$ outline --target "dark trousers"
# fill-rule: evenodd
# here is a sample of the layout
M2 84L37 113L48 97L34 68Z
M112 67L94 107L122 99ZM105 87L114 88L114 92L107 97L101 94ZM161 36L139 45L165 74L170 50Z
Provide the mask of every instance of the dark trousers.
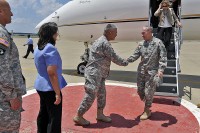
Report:
M62 99L61 102L59 105L56 105L54 104L55 100L55 92L53 91L45 92L37 91L40 97L40 110L37 119L37 133L61 133L61 128L62 110ZM62 93L61 96L62 98Z
M29 46L28 44L28 48L25 56L23 57L26 58L27 58L30 52L34 53L33 47L34 46L30 44Z
M168 50L169 44L170 46L170 41L172 34L172 27L162 28L164 27L158 27L157 35L157 39L158 38L162 40L164 44L166 49Z

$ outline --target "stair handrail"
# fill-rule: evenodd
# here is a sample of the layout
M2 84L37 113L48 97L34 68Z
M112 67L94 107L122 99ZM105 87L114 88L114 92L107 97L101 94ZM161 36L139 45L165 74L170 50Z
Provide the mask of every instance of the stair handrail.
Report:
M175 23L174 34L175 48L175 57L178 58L179 58L180 48L181 50L181 44L183 43L182 32L182 28L180 27L176 24ZM181 23L181 8L179 5L178 9L177 16L180 20Z

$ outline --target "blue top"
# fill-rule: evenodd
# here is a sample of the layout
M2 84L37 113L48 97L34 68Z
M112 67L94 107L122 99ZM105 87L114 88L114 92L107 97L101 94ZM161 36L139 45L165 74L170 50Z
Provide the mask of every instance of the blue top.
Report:
M27 45L33 45L33 41L32 38L28 38L27 43Z
M60 89L64 88L67 84L63 76L62 75L62 61L60 55L57 50L52 44L48 43L43 50L39 50L38 47L35 49L34 53L34 57L35 65L37 69L38 73L37 78L36 77L34 88L35 86L36 90L45 92L48 91L53 91L53 88L50 81L49 76L47 72L47 67L53 65L57 66L57 72Z

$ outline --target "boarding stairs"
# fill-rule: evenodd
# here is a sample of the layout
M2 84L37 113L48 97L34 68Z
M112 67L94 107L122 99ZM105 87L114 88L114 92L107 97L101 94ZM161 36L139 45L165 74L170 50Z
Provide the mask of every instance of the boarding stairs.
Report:
M175 23L175 25L173 28L171 40L170 48L167 53L167 58L168 58L167 62L167 66L164 72L163 77L163 81L161 85L156 89L155 95L170 96L179 96L178 79L178 73L180 70L179 57L181 45L183 41L182 36L182 31L180 27L178 27ZM177 16L181 21L181 6L179 5L178 7ZM151 20L151 16L153 15L151 11L152 11L151 8L152 8L150 5L149 14L149 25L151 25L152 27ZM157 28L153 28L153 36L157 37Z
M167 55L168 60L167 61L167 66L164 72L163 78L163 82L156 90L155 95L172 96L179 96L178 81L178 71L180 71L179 60L179 53L180 47L182 43L182 40L181 29L176 27L173 27L173 34L171 38L170 50L168 50ZM157 29L156 27L153 31L154 36L158 35L157 34Z

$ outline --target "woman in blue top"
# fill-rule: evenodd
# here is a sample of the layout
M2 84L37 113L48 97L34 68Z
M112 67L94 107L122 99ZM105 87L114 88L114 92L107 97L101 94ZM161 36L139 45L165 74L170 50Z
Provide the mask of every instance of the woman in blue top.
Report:
M61 128L62 106L62 98L61 89L65 87L67 84L65 80L62 75L62 61L60 56L59 53L55 47L57 36L58 38L58 28L56 23L50 22L42 25L39 30L38 35L39 35L38 46L35 50L34 53L34 57L35 65L37 69L38 73L38 75L36 79L34 87L35 87L40 97L40 110L37 119L37 125L38 133L51 133L61 133Z

